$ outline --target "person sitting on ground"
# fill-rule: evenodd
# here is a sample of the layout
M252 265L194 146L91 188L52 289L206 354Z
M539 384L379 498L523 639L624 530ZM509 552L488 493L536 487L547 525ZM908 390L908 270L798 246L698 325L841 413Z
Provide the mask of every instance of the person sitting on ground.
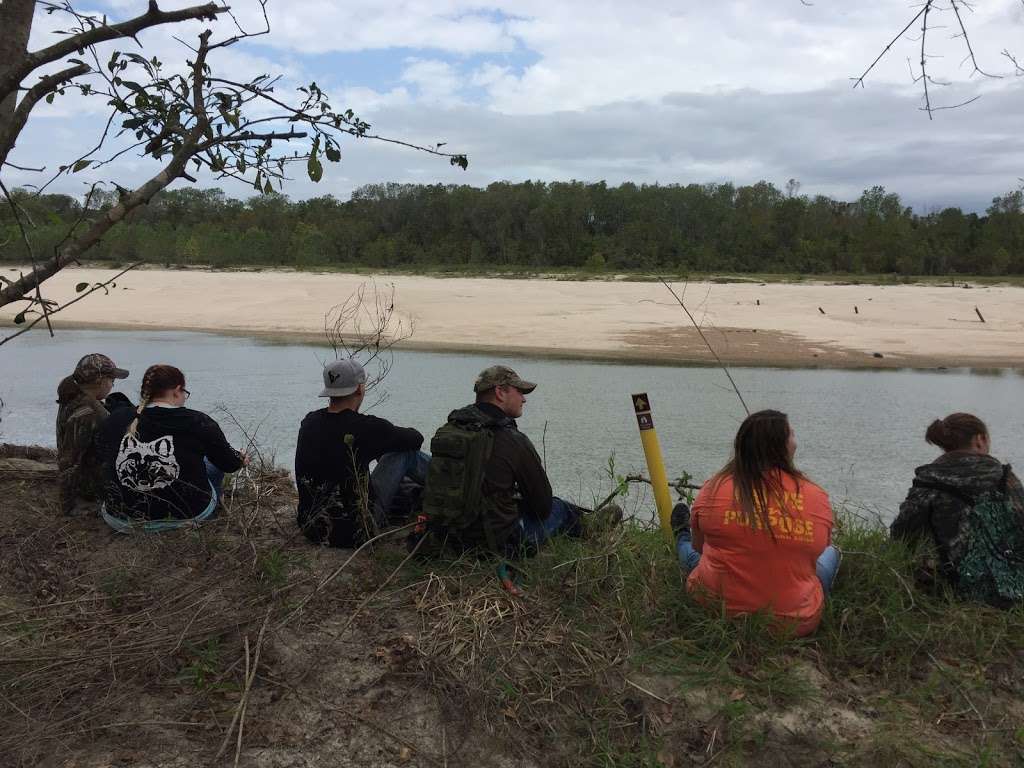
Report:
M686 588L701 602L722 601L729 616L769 611L779 623L803 636L816 630L839 565L840 553L830 544L833 518L827 493L795 468L793 460L797 445L786 414L768 409L748 416L737 431L731 460L702 487L694 503L692 515L685 504L677 504L672 515L672 526L677 535L677 550L681 563L690 571Z
M914 481L891 528L892 537L912 543L925 539L934 545L939 575L954 586L961 596L1005 607L1024 599L1024 489L1009 465L1004 465L989 454L991 443L988 428L978 417L966 413L954 413L929 425L925 434L926 441L945 451L933 462L916 468Z
M366 372L356 360L343 359L326 366L323 372L324 387L319 396L330 398L327 407L310 412L303 418L298 434L295 461L295 474L299 497L297 521L305 536L315 543L344 548L357 546L388 523L388 512L405 477L422 486L425 479L429 457L420 450L424 437L416 429L396 426L385 419L359 412L366 393ZM368 467L372 461L378 462L371 474Z
M104 354L94 353L83 356L78 362L73 373L59 383L57 391L58 412L56 422L56 437L60 503L64 515L72 515L80 501L97 501L102 493L102 469L96 453L96 434L110 413L103 400L111 396L114 379L126 379L129 371L117 367L111 359Z
M247 456L231 447L216 421L204 413L184 407L190 395L183 372L171 365L152 365L145 371L140 390L140 402L137 409L118 409L109 416L100 433L99 448L105 471L105 498L101 513L105 521L118 532L168 530L204 521L213 516L220 498L224 474L235 472L248 462Z
M518 430L515 419L521 416L528 395L537 385L521 378L510 368L499 365L482 370L474 383L475 403L451 412L431 442L431 459L422 503L428 529L457 550L480 546L508 557L531 553L557 533L580 535L582 509L554 496L539 454L527 436ZM621 509L609 507L604 515L621 520Z

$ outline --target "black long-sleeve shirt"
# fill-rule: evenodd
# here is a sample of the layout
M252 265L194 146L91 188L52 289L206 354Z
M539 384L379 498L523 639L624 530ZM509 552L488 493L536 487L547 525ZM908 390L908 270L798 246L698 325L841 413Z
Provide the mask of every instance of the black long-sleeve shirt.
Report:
M183 407L149 406L142 411L134 437L126 434L136 415L135 409L120 408L112 412L103 425L98 436L97 451L104 470L106 503L109 512L117 516L146 520L191 518L203 512L213 497L204 457L225 473L236 472L242 465L240 454L231 447L216 421L204 413Z
M328 538L337 546L349 546L352 532L341 521L352 520L360 508L360 487L367 480L369 464L386 453L419 450L424 438L416 429L395 426L387 420L348 409L333 414L325 408L308 413L302 421L298 435L295 462L295 476L299 494L298 523L313 539ZM313 520L333 521L334 528L326 527L322 536L311 529L310 525Z

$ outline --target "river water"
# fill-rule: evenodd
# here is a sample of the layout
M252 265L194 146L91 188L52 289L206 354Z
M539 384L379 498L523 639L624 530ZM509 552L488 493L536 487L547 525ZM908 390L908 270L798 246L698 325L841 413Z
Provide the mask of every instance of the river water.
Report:
M701 481L725 462L743 411L720 368L652 366L512 357L503 360L471 354L400 351L384 384L389 397L370 411L401 425L417 427L428 439L450 410L471 402L474 375L487 365L503 361L540 386L530 396L519 425L543 452L556 493L586 503L610 489L607 469L610 455L619 474L645 470L630 394L648 392L670 478L686 471ZM1013 370L983 371L858 371L810 369L737 368L731 371L751 410L773 407L788 413L798 441L797 465L829 492L834 502L892 517L909 486L914 466L931 461L938 452L922 440L929 421L957 410L974 412L989 424L995 456L1018 465L1024 458L1024 374ZM0 348L0 397L3 401L0 441L54 445L55 386L85 352L103 351L133 375L116 386L136 402L142 373L152 362L172 363L185 371L192 407L214 415L237 447L245 447L241 428L255 435L263 453L291 468L298 425L305 413L326 403L318 398L322 361L334 358L330 348L188 332L79 331L61 331L52 339L39 330ZM648 503L642 491L632 497L641 508Z

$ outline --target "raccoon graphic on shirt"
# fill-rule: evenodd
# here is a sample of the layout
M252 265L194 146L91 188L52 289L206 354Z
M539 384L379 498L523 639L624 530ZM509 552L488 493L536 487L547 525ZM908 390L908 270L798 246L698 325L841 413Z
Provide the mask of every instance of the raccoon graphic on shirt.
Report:
M150 492L170 486L180 476L180 467L175 456L173 436L164 436L150 442L143 441L130 434L125 434L121 441L115 463L116 476L121 486L127 489L142 492Z

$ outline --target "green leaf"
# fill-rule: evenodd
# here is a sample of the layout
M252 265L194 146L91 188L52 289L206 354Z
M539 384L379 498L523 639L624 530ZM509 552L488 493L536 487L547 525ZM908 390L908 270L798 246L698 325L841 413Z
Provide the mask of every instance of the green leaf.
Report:
M338 162L341 158L341 154L337 147L336 147L330 145L325 148L325 155L329 162Z
M79 172L90 166L92 161L88 160L79 160L74 164L72 168L72 172L75 173Z
M22 311L13 318L13 322L16 324L23 324L25 321L25 311Z
M56 94L52 92L47 95L45 99L48 104L52 104L54 100Z
M315 153L310 155L307 164L307 170L309 178L314 182L318 182L321 180L323 173L323 167Z
M80 293L88 288L89 284L86 282L81 282L75 285L75 289L76 293Z
M268 178L265 183L263 190L264 193L269 194L273 194L273 189L270 178Z

